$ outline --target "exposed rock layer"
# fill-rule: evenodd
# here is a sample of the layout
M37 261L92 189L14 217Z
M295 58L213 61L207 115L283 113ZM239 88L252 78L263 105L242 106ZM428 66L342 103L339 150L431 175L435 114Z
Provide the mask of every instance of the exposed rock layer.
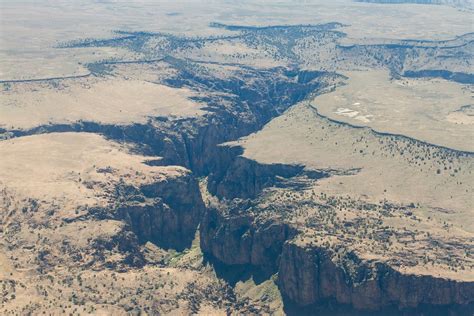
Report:
M296 231L289 226L281 222L270 220L264 223L258 223L252 214L236 215L230 214L226 216L214 209L209 209L205 214L201 223L200 233L201 239L201 247L203 252L228 265L249 265L260 268L264 272L269 275L277 271L279 257L282 250L283 243L290 238L295 235Z
M318 247L300 246L290 242L284 245L279 266L279 284L282 291L288 298L302 306L314 304L333 299L339 303L352 305L357 309L375 310L394 305L400 308L415 308L421 305L465 305L471 303L474 292L474 282L460 282L428 276L403 274L379 262L367 262L360 259L354 254L350 253L344 259L344 266L333 261L333 254L330 250Z
M204 209L204 206L196 179L189 173L181 177L160 183L145 186L141 188L141 192L144 196L143 200L125 202L118 210L118 216L126 221L142 243L150 241L164 248L172 248L180 250L190 246L195 234L199 221Z

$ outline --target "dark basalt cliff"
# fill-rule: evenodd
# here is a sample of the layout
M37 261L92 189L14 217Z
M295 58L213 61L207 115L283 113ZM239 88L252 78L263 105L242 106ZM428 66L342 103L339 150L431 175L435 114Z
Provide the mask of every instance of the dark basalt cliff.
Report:
M278 221L268 220L260 224L252 214L230 214L224 215L219 210L213 209L208 209L203 218L201 224L200 233L201 247L204 253L227 265L247 265L258 268L263 273L268 276L276 272L278 268L278 262L284 242L295 235L296 231L288 225Z
M291 300L301 306L316 304L329 300L333 300L339 303L351 305L357 309L370 310L379 310L385 307L395 306L399 308L415 308L426 305L440 306L459 305L466 305L471 303L474 292L474 282L459 282L430 276L403 274L379 262L369 262L362 260L352 253L347 253L343 258L336 261L331 250L319 247L309 246L300 246L292 242L287 242L283 247L279 268L279 285L282 292Z
M208 190L213 194L221 198L229 199L238 198L255 198L265 188L275 185L282 181L279 179L286 179L304 173L304 167L291 165L277 164L261 164L249 159L240 156L241 148L237 147L221 147L218 151L219 157L223 157L222 161L227 162L226 167L215 170L209 177L208 182Z
M431 308L438 306L445 311L461 310L466 311L473 309L474 283L450 280L427 275L404 274L397 271L382 262L363 260L351 251L346 251L343 257L337 258L333 250L322 246L299 245L293 241L299 232L290 225L277 220L269 220L261 224L249 209L239 214L211 209L207 210L201 223L200 233L202 250L207 255L230 267L237 265L246 265L267 275L277 272L279 289L286 299L302 309L311 310L311 306L320 306L330 301L359 310L374 311L397 309L418 311L422 308Z
M196 179L189 172L186 175L142 187L135 195L131 195L130 199L121 204L117 210L117 216L128 224L133 232L137 235L139 241L143 243L150 241L164 248L173 248L178 250L182 250L190 246L194 236L201 217L205 209ZM128 199L126 195L124 199Z

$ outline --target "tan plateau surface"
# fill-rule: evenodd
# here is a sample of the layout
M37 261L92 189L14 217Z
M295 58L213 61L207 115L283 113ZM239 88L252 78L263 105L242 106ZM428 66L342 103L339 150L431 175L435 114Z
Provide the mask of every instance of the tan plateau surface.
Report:
M462 111L462 108L473 104L472 86L460 84L441 79L390 79L388 71L360 71L343 73L349 78L345 86L339 87L334 92L318 96L313 100L312 104L322 115L337 121L345 122L358 126L368 126L379 132L403 135L437 145L464 151L474 152L474 123L473 116Z
M8 129L27 129L43 125L54 124L66 124L81 121L95 122L105 124L117 124L124 125L134 123L146 123L149 117L168 116L188 117L203 114L200 109L202 105L189 99L196 94L184 88L179 89L140 80L113 79L96 81L92 79L82 79L80 80L70 80L69 85L58 89L48 85L34 84L34 88L26 84L16 83L11 90L3 91L0 95L0 127Z
M130 154L127 148L116 143L105 139L101 135L86 133L52 133L11 139L0 142L0 183L7 188L9 192L14 192L17 200L29 198L36 199L43 202L45 208L52 203L60 206L63 211L73 211L77 206L86 205L92 206L96 205L103 206L111 202L108 196L109 191L122 179L128 183L138 185L162 181L168 178L176 177L186 173L186 169L174 166L166 167L152 167L143 163L151 157L146 157Z

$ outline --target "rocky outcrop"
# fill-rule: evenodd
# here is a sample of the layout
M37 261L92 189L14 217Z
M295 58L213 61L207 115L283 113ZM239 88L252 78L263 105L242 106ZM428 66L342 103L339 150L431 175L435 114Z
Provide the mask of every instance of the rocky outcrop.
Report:
M139 241L143 243L150 241L164 248L173 248L178 250L182 250L190 246L193 239L202 214L205 209L196 179L189 172L184 175L141 187L138 195L132 195L132 198L119 207L117 211L119 218L123 219L130 225L131 229L137 236Z
M368 310L379 310L386 307L393 306L400 308L414 308L425 305L437 306L462 305L466 306L473 303L474 291L474 282L461 282L428 276L405 274L399 272L380 262L368 262L362 260L352 253L348 253L341 259L335 260L331 250L319 247L301 246L289 241L283 247L279 268L279 286L283 295L300 306L316 304L329 300L333 300L341 304L348 304L357 309Z
M220 211L213 209L209 209L203 218L200 228L200 235L201 247L204 253L227 265L248 265L257 267L268 275L276 272L278 267L278 260L284 242L295 235L295 230L283 223L276 221L269 220L263 223L258 223L256 219L250 214L230 214L224 215Z
M231 199L236 198L255 198L263 189L275 185L281 179L285 179L293 177L302 173L304 168L303 166L279 164L262 164L241 156L242 150L240 147L220 147L218 150L219 156L225 157L226 164L225 168L216 169L209 177L208 182L208 190L213 194L221 198Z

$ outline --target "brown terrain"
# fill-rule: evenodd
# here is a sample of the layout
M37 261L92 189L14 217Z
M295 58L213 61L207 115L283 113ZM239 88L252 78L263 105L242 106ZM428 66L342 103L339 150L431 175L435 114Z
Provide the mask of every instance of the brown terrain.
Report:
M42 0L38 3L5 1L0 4L0 315L230 315L474 315L474 198L473 7L469 1L284 1L273 4L257 1L208 3L196 0L188 3L133 1L127 3L86 1L82 4Z

